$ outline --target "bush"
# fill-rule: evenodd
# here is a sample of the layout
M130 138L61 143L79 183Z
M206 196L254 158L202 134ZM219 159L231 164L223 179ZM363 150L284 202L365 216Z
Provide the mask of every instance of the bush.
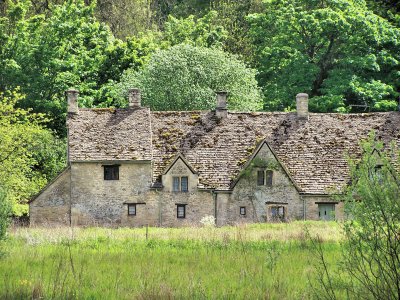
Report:
M376 142L373 134L368 140L362 144L364 154L361 159L350 160L351 182L341 197L345 199L345 206L348 220L343 224L345 241L342 245L342 258L335 268L343 273L333 275L334 271L325 264L323 254L319 250L320 266L324 267L316 270L320 275L319 286L324 292L322 297L319 289L317 298L332 299L337 299L346 294L348 298L377 299L400 299L400 203L399 199L400 191L400 174L397 168L399 161L400 154L394 145L389 149L384 149L382 142ZM338 294L338 286L341 290Z

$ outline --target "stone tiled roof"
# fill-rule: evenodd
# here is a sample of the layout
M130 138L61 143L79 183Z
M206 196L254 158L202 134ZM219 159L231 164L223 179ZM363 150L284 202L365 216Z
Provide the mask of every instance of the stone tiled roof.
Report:
M400 112L360 114L311 114L308 121L298 119L296 113L228 113L228 117L218 121L214 112L197 111L185 112L150 112L146 109L135 110L99 111L81 110L78 116L70 117L70 160L153 159L154 183L159 187L160 175L178 153L182 154L198 174L200 188L214 188L222 190L229 190L230 186L260 142L266 140L302 192L310 194L324 194L333 188L345 184L348 180L348 167L346 161L346 153L360 154L359 140L366 137L371 130L376 130L378 138L387 143L393 139L400 143Z
M69 160L74 161L123 160L151 160L152 155L151 142L150 110L146 108L138 109L80 109L78 114L68 114L69 153Z

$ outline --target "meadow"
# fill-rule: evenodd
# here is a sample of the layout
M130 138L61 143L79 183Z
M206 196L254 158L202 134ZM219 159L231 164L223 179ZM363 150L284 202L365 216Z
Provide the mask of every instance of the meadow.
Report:
M312 236L320 236L323 249L328 263L335 262L340 254L340 243L341 239L340 226L333 222L311 222L307 221L278 224L258 224L219 228L207 227L161 228L71 228L67 227L55 228L11 228L7 239L0 244L0 299L189 299L311 299L313 295L310 283L316 280L316 274L314 269L315 259L306 231Z

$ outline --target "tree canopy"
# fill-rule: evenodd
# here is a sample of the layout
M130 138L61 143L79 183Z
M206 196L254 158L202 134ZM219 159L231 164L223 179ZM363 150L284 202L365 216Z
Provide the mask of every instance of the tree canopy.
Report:
M266 109L279 110L294 106L294 96L300 91L309 93L311 98L310 105L312 110L321 112L338 111L342 112L351 110L352 105L370 110L391 110L396 108L400 87L398 79L400 65L399 61L400 31L389 22L373 13L363 1L340 0L336 1L310 0L274 0L266 2L264 13L249 16L256 57L256 62L259 73L259 83L264 88Z
M246 67L244 63L239 60L234 56L217 49L212 49L187 45L178 45L165 50L159 50L154 54L145 68L139 71L127 70L124 74L118 87L121 94L124 98L129 87L139 87L142 91L142 101L154 110L170 110L215 109L215 91L226 90L229 94L229 108L235 110L259 110L262 105L262 99L255 78L256 71Z
M23 214L27 212L27 207L22 205L28 201L32 195L36 193L44 186L46 182L54 177L63 167L65 163L65 144L58 140L47 130L42 127L49 120L42 114L35 114L20 108L16 108L16 104L24 97L16 91L5 94L0 94L0 162L1 166L0 171L0 181L1 193L7 192L7 198L13 204L14 214L19 215Z

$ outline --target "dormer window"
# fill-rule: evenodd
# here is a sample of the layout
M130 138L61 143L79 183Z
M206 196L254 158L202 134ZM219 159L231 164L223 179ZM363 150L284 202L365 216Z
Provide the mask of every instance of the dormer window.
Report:
M180 177L173 177L173 192L188 192L188 178L187 176L184 176Z
M271 187L272 185L273 170L260 170L258 171L257 172L257 184L260 186L266 186Z
M119 180L119 165L104 165L104 180Z

